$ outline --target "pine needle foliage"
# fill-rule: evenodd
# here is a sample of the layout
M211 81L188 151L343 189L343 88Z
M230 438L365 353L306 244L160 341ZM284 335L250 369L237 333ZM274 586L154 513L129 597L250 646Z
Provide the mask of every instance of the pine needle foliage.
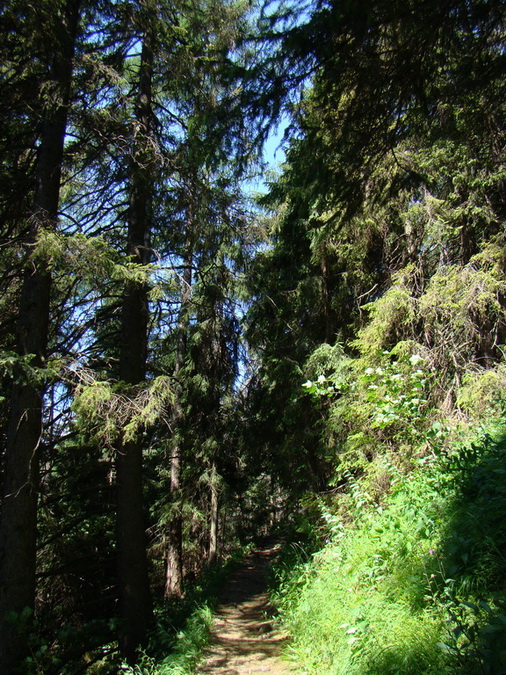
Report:
M76 388L73 407L76 414L79 427L90 434L95 441L102 443L107 447L112 448L118 439L129 440L148 427L158 423L168 423L168 413L174 395L174 391L171 379L166 376L160 376L145 385L127 387L124 383L96 380L90 371L78 373L82 381Z

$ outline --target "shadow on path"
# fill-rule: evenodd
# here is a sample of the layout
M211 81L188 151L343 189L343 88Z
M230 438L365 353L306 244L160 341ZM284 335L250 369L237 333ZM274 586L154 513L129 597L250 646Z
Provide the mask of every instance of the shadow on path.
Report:
M250 554L243 562L227 583L220 597L220 601L211 635L210 646L205 650L204 660L196 672L202 674L239 675L282 674L291 672L288 664L281 659L281 654L288 637L272 624L273 609L269 602L266 590L266 577L269 564L273 561L280 549L279 545L268 545Z

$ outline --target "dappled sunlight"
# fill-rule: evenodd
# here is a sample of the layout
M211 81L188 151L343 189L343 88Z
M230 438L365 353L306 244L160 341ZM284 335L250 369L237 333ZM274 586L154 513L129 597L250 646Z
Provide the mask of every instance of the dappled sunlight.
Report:
M248 556L236 572L227 583L217 610L211 634L209 647L205 650L203 664L197 669L197 673L214 673L224 675L242 675L257 673L289 673L291 668L281 658L288 636L273 621L273 608L265 591L267 566L279 551L279 546L259 551Z

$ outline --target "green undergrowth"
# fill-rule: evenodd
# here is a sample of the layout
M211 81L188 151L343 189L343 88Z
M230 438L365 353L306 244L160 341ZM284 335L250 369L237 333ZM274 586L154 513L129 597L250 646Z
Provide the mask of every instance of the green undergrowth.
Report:
M451 447L444 456L420 461L419 467L394 481L390 493L382 503L365 507L360 498L361 481L354 483L356 510L343 516L337 507L322 509L328 532L326 546L315 554L309 555L297 544L288 546L274 573L275 581L274 601L293 636L290 649L302 672L323 675L448 675L498 675L506 673L506 445L503 427L492 435L482 432L474 440Z
M195 667L201 657L203 649L207 645L213 618L212 608L207 604L201 604L196 607L187 620L183 629L177 632L172 640L167 645L169 652L166 656L154 656L144 655L136 666L132 667L124 666L121 671L129 675L189 675L195 671Z

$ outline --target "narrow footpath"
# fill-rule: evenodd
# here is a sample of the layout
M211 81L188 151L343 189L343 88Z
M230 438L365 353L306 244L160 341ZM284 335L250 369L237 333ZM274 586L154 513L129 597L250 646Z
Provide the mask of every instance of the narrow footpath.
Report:
M288 638L287 634L282 632L272 623L273 609L269 602L266 590L266 575L268 566L279 551L279 545L262 548L252 553L245 559L231 579L227 582L218 607L209 645L205 652L203 661L196 672L202 674L227 675L257 675L269 673L279 675L293 672L290 667L280 656Z

